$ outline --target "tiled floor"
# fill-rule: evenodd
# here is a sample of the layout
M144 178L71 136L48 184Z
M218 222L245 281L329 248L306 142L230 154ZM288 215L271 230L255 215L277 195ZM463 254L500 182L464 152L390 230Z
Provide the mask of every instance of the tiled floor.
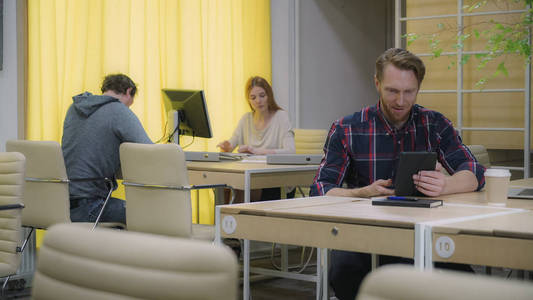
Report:
M253 300L294 299L294 300L315 299L315 295L316 283L304 281L280 278L269 278L260 280L252 280L251 285L251 294ZM263 257L259 259L254 259L251 263L252 266L267 268L274 268L272 264L279 265L280 263L279 252L272 258L269 252L257 254ZM301 258L301 247L295 247L289 251L289 265L299 265L295 268L300 270ZM313 255L309 260L309 264L302 273L312 275L316 274L316 252L313 251ZM304 261L307 261L309 253L309 247L304 254ZM239 294L239 299L242 299L242 288Z

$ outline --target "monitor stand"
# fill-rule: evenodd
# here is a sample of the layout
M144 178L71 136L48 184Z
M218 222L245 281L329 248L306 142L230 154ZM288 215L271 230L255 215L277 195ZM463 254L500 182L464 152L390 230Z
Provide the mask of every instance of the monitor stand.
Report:
M183 112L181 111L176 110L172 110L171 113L171 117L173 121L172 123L173 125L173 133L171 137L172 141L179 145L180 143L179 137L180 135L180 131L179 126L180 122Z

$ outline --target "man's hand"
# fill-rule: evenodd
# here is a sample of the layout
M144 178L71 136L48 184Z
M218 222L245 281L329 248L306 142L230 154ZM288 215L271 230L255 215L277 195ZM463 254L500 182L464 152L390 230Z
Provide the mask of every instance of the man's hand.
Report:
M437 162L436 169L435 171L421 171L417 174L413 175L413 181L417 190L426 195L431 197L438 196L445 193L446 183L447 183L446 176L441 172L442 166L441 164Z
M394 190L386 187L393 185L392 184L392 180L390 179L386 180L380 179L365 187L358 189L357 190L357 196L360 197L369 198L375 196L389 195L393 195L394 194Z

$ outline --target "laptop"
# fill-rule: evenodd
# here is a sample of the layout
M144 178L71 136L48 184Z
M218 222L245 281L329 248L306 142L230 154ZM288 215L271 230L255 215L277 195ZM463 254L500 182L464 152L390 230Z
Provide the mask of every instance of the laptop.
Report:
M529 199L533 200L533 187L510 187L508 191L508 198Z
M248 156L248 154L238 153L213 152L194 151L185 151L185 155L186 161L208 161L212 162L225 161L229 160L232 161L237 161L242 159Z
M267 164L279 164L302 165L306 165L308 164L312 165L316 164L316 165L320 164L323 154L273 154L271 155L267 155L266 160Z

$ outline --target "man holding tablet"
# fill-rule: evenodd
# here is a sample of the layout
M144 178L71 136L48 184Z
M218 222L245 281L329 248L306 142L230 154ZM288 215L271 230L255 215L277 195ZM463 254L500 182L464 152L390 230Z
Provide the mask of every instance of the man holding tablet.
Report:
M379 100L377 104L335 121L331 127L324 148L325 154L311 187L310 196L325 195L355 197L368 197L394 194L393 181L397 172L396 167L401 152L436 152L438 162L434 171L421 171L413 176L413 181L418 191L427 196L434 196L479 190L484 186L484 167L480 165L470 151L462 142L460 137L450 121L438 112L430 110L416 104L416 98L425 74L425 66L420 58L406 50L392 47L379 56L376 62L375 85L379 95ZM354 299L363 278L370 270L370 254L341 251L332 251L330 274L330 283L339 299ZM381 257L387 262L400 262L409 260L395 257ZM454 265L450 268L469 270L468 266ZM451 176L447 176L439 171L443 166Z

